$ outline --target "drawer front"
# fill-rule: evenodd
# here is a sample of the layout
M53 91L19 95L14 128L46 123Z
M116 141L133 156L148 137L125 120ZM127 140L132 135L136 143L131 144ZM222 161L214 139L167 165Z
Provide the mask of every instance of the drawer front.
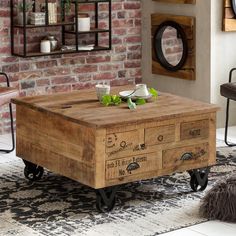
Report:
M162 126L158 127L150 128L145 129L145 145L156 145L166 143L174 142L175 140L175 125L170 125L168 126Z
M138 174L146 172L153 171L160 169L161 169L162 165L162 163L161 158L157 156L159 155L156 153L148 153L150 154L137 155L119 159L108 161L106 161L106 179L108 180L125 177L125 176L129 176Z
M206 164L207 166L209 154L209 147L208 143L203 143L205 144L201 144L197 145L178 148L163 151L163 168L178 170L179 167L185 167L187 171L187 169L194 169L194 167L202 164Z
M130 150L133 152L134 151L136 151L142 148L142 147L145 148L144 145L144 133L143 129L139 129L141 130L135 130L119 133L112 133L107 135L106 138L106 152L109 158L110 157L115 157L119 155L119 153Z
M182 140L184 140L196 138L208 138L209 134L209 120L207 119L203 120L190 122L181 123L180 138Z

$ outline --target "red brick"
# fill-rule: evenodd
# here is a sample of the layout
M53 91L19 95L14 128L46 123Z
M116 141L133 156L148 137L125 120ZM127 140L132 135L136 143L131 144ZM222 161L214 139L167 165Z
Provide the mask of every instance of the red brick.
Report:
M92 88L94 87L96 83L92 82L87 82L89 83L77 83L72 85L72 89L75 90L87 89Z
M2 71L6 73L10 73L19 72L19 64L9 64L11 65L6 65L2 66Z
M77 57L68 58L64 58L60 59L60 64L63 65L71 65L80 64L84 64L85 62L85 58L87 57L75 56Z
M86 73L97 72L98 68L97 65L82 65L84 66L80 66L74 69L73 72L74 73Z
M133 80L125 79L118 79L110 81L110 85L113 86L118 86L127 85L134 84L134 81Z
M57 84L69 84L77 82L75 81L77 80L73 77L67 76L65 77L55 77L51 79L51 83L52 85Z
M57 66L57 62L58 61L54 60L47 61L49 60L45 61L39 61L35 63L37 69L41 69L50 67L54 67Z
M136 61L131 61L129 62L125 62L125 68L140 68L141 66L141 62L140 61L134 62Z
M116 78L117 77L116 73L108 72L103 72L105 73L100 73L93 76L93 79L96 80L111 80Z
M46 76L50 76L63 75L69 75L70 73L70 68L66 67L53 67L55 68L51 68L44 71L44 75Z
M50 80L48 79L40 79L36 81L36 84L38 87L50 85Z
M56 85L58 86L54 86L50 88L49 87L49 92L55 93L60 92L67 92L71 91L71 85Z
M111 57L108 55L104 56L91 56L86 58L86 62L91 64L94 63L109 62L111 61Z
M125 40L126 43L136 43L141 42L141 36L128 36L130 37L126 37Z
M111 71L118 70L121 66L118 64L111 64L113 65L109 64L103 64L105 65L100 65L99 67L99 71Z
M124 5L124 9L128 9L126 10L133 9L140 9L141 8L141 4L140 1L138 2L125 2Z

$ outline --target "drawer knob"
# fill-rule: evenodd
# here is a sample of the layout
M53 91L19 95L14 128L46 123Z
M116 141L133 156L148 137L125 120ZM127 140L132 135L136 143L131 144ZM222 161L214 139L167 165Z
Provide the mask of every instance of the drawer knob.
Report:
M136 162L132 162L134 163L130 163L127 167L126 169L130 174L132 170L133 171L136 170L140 168L140 165Z
M193 154L191 153L186 153L182 155L180 159L183 161L187 160L191 160L193 158Z

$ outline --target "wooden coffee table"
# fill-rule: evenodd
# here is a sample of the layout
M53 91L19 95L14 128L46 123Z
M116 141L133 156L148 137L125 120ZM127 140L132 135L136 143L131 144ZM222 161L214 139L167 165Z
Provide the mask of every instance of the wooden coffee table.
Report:
M19 98L12 100L16 105L16 154L23 159L26 166L24 172L26 177L32 181L40 179L43 173L43 167L70 178L97 190L97 209L110 211L114 206L117 186L125 183L152 178L177 172L188 171L191 176L190 185L194 191L204 190L207 185L209 167L215 163L216 159L216 112L219 108L212 105L165 93L161 93L157 100L148 103L142 106L138 106L136 110L129 110L126 103L119 106L109 107L102 106L98 101L94 89L58 94ZM119 91L130 89L130 87L112 88L112 93L117 95Z

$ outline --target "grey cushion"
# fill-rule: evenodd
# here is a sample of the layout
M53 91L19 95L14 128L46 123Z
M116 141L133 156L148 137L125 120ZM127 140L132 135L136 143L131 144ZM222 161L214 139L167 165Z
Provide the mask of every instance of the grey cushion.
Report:
M221 95L227 98L234 100L236 100L236 82L232 83L226 83L222 85L221 85L220 89Z

